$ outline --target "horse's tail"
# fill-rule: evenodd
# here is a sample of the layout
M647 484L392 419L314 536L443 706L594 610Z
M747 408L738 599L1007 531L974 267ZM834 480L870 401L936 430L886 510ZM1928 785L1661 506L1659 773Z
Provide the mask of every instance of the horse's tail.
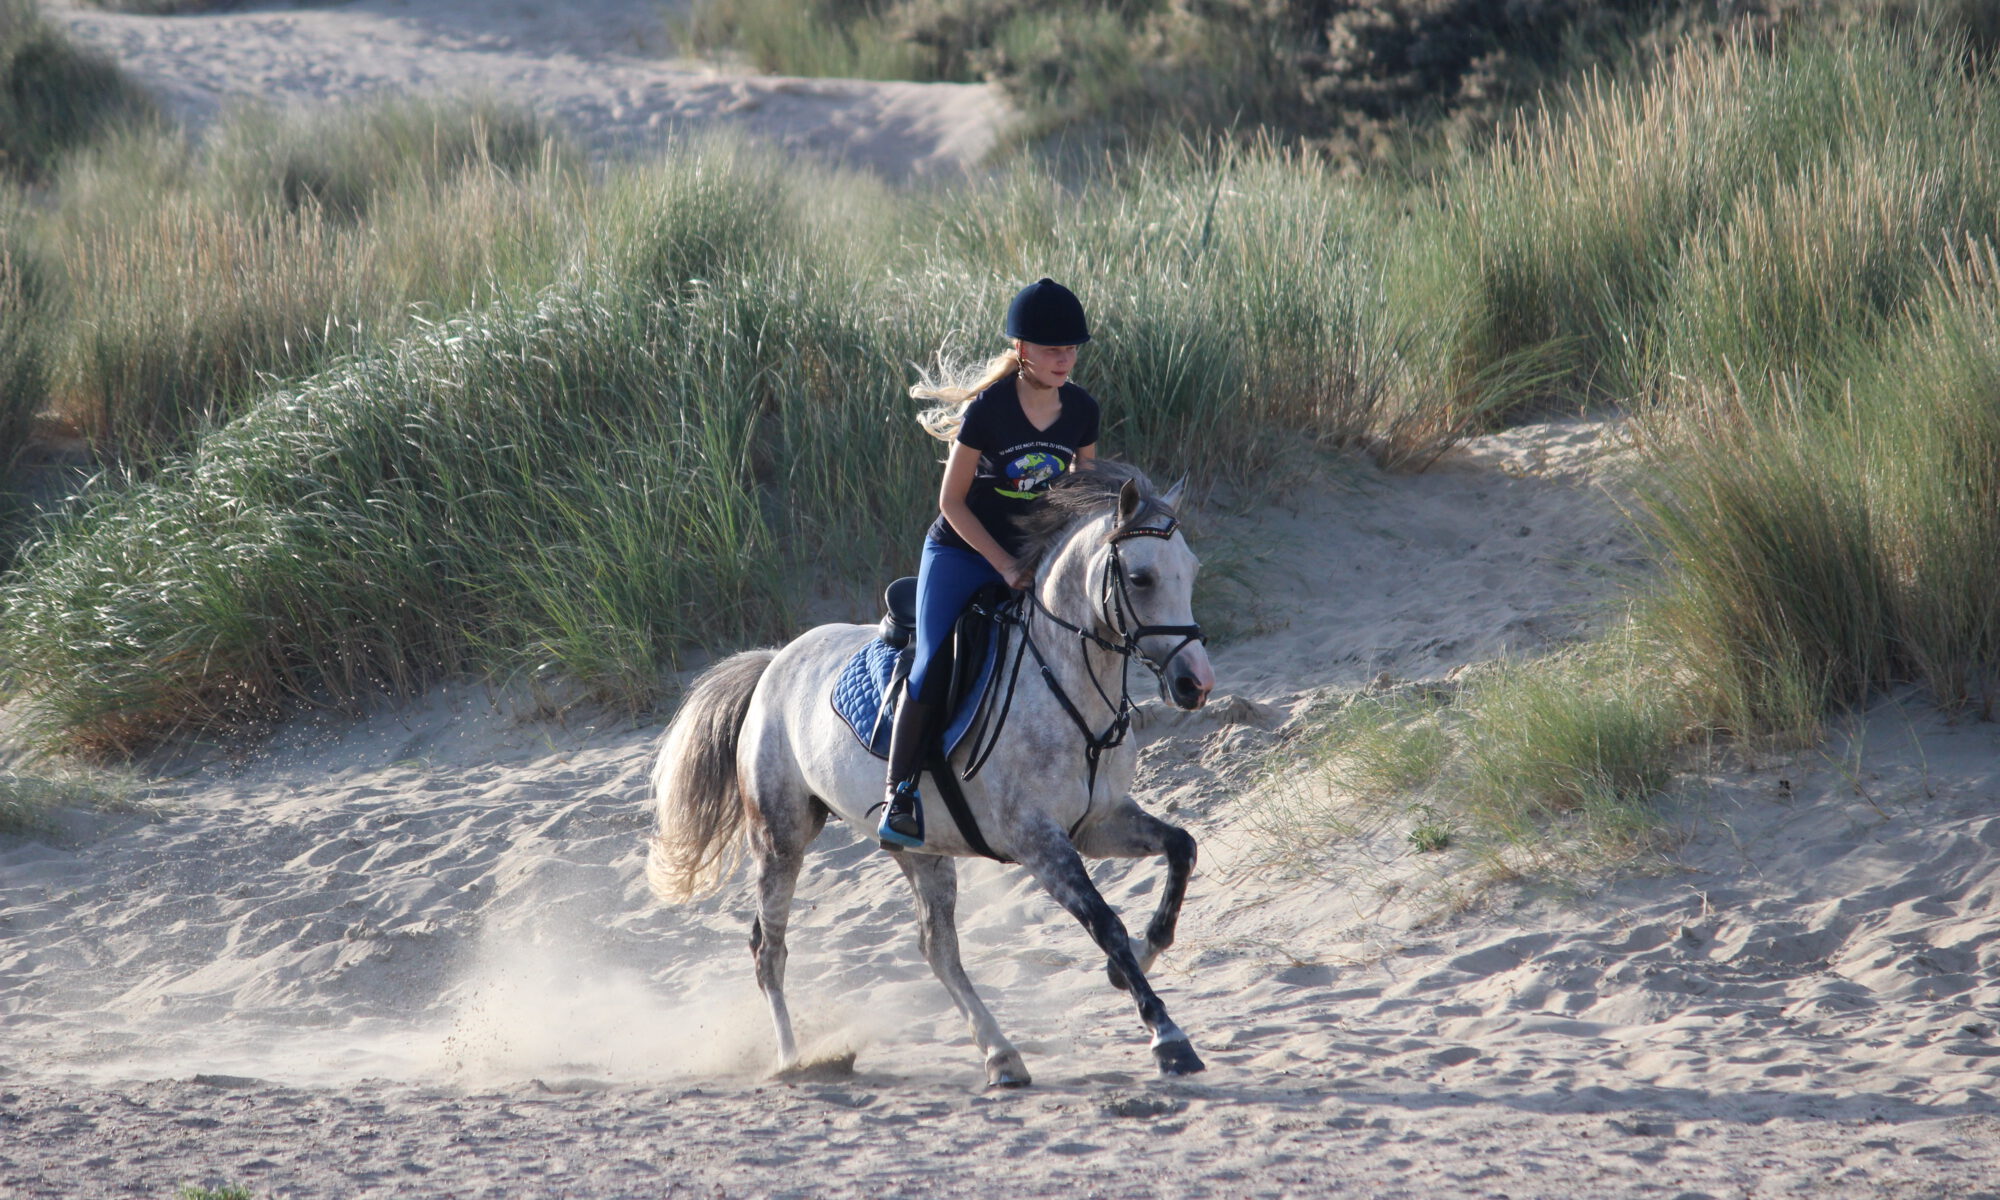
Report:
M653 893L666 903L683 902L715 890L733 870L741 854L741 833L747 800L742 794L736 762L741 731L753 691L777 652L771 648L743 652L717 663L697 679L663 738L652 779L658 829L650 844L646 874Z

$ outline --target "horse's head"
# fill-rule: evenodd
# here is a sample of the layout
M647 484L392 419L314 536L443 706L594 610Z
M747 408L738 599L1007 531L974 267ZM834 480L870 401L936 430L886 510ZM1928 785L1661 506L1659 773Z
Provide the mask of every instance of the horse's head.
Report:
M1073 632L1082 632L1102 650L1139 660L1159 677L1163 699L1185 710L1202 707L1215 682L1191 600L1198 563L1180 530L1176 507L1184 488L1179 484L1159 495L1141 473L1127 464L1099 459L1088 468L1065 473L1041 494L1027 520L1028 537L1020 558L1042 581L1044 605L1053 617Z
M1161 496L1150 495L1137 479L1128 478L1121 485L1111 529L1102 552L1102 597L1098 615L1115 637L1125 640L1160 679L1163 698L1185 711L1202 707L1215 683L1201 632L1192 614L1192 592L1199 563L1180 530L1176 507L1185 488L1179 482Z

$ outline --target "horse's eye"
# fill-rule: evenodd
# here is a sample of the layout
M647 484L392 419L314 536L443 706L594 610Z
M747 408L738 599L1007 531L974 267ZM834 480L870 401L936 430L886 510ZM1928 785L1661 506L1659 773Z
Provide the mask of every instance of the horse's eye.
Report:
M1132 573L1130 577L1131 584L1137 588L1150 588L1156 581L1154 573L1147 570L1140 570Z

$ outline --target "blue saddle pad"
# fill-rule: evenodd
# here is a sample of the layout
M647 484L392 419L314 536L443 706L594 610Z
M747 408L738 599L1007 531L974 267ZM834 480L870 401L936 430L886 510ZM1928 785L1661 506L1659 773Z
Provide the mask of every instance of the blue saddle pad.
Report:
M835 681L831 696L833 710L845 721L860 742L876 757L887 760L893 715L883 712L884 693L892 678L899 653L878 639L871 639L850 658ZM994 675L999 651L999 637L990 637L975 681L943 732L945 754L951 754L970 729Z

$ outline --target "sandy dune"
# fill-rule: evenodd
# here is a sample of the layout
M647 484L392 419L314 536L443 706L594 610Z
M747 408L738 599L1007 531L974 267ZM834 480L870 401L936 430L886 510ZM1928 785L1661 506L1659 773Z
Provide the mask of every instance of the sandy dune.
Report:
M65 0L46 0L45 8L82 41L105 51L197 126L237 99L309 104L394 91L489 95L529 103L599 151L644 152L677 128L731 128L798 153L877 171L890 178L960 176L990 152L1009 111L997 92L988 86L779 78L723 71L669 57L667 4L636 0L570 0L558 5L514 0L366 0L314 5L261 4L209 14L164 18L107 12Z

